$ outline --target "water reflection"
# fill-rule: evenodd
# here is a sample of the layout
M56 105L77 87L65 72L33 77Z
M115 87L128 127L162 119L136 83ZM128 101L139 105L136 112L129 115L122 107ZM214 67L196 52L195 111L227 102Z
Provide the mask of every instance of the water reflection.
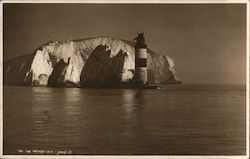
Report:
M71 141L73 140L76 143L78 143L77 139L81 138L80 137L80 128L81 122L79 122L83 119L84 115L84 111L82 109L82 105L78 103L82 103L82 98L81 89L77 88L68 88L70 89L66 89L62 90L64 91L64 104L61 106L63 107L62 109L63 111L61 117L62 117L61 120L62 124L61 126L64 132L62 134L65 139L70 142Z
M35 123L33 124L46 124L49 120L52 114L52 108L50 104L46 102L48 101L52 98L51 95L51 89L44 88L40 87L33 87L32 90L31 102L32 106L31 111L32 111L32 115L34 120L31 120Z
M66 142L72 140L72 138L80 137L79 130L79 126L82 122L77 122L83 117L83 112L80 104L82 97L80 89L75 88L75 89L48 88L46 87L33 87L31 97L31 109L32 117L30 131L35 141L43 142L53 142L53 141L57 142L61 140L58 138L64 138Z
M80 89L76 88L72 88L70 89L66 89L62 90L64 91L64 97L63 97L65 102L63 106L64 110L64 112L66 116L75 117L79 116L81 112L81 108L79 104L77 103L80 103L82 98L81 92ZM76 118L72 118L70 119L74 119Z
M122 105L125 111L128 115L139 109L142 109L143 107L142 91L141 90L125 89L123 90L122 91L122 96L123 102L122 100Z
M124 89L126 90L122 90L122 106L124 113L123 117L124 117L125 122L124 125L124 129L125 127L123 134L125 140L124 143L128 145L134 141L137 137L139 135L137 130L136 127L139 125L141 125L140 120L139 114L143 109L143 100L144 102L143 96L143 92L140 90Z
M37 141L41 142L44 141L48 141L50 137L51 131L49 131L49 124L51 123L54 113L53 109L53 105L50 105L52 104L47 102L54 98L53 97L52 89L48 88L40 87L33 87L32 86L30 99L31 103L31 112L32 118L29 130L30 131L30 135L32 135L33 143Z
M245 97L245 92L237 92L232 90L224 91L206 91L205 93L203 88L189 88L195 91L191 91L187 87L170 90L153 90L89 89L77 89L37 87L6 87L4 98L4 154L17 154L17 149L32 149L67 150L72 150L74 154L127 154L178 154L205 154L209 155L214 154L218 155L222 154L234 155L245 154L245 100L241 100Z

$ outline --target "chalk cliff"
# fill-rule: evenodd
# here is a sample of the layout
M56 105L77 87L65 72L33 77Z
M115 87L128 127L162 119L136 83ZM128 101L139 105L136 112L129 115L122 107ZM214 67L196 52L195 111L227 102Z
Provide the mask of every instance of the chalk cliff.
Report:
M4 84L41 86L82 86L86 83L91 82L101 83L110 82L127 82L133 80L135 66L134 59L134 46L133 42L106 37L100 37L94 38L61 42L53 42L53 41L43 45L35 50L33 54L24 55L4 62ZM179 83L179 79L177 78L173 60L169 57L165 55L157 54L150 50L148 50L148 77L149 83Z

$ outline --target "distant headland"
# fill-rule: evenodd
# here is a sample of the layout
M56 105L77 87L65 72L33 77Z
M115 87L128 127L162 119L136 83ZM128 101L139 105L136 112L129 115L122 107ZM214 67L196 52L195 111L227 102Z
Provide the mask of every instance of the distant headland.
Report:
M139 33L137 37L134 39L136 42L107 37L101 37L91 38L61 42L52 41L45 44L36 49L33 53L21 56L5 61L4 62L4 84L11 85L41 86L62 87L120 87L127 86L131 87L138 86L138 82L143 85L154 84L179 84L182 82L177 77L172 58L165 55L156 53L147 48L143 34L144 33Z

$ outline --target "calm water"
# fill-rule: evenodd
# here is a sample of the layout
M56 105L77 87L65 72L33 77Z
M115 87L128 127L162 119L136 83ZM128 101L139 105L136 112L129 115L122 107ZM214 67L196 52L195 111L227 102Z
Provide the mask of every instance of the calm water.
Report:
M234 86L182 86L163 86L161 90L96 89L60 88L34 87L26 87L4 86L4 154L54 154L58 153L77 154L167 154L171 155L190 154L238 155L245 154L245 119L246 105L245 101L246 95L244 87Z

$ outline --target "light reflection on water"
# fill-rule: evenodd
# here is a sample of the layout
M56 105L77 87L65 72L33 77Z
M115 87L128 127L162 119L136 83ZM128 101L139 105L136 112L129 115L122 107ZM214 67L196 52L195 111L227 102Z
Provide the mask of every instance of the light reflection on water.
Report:
M136 113L136 112L140 110L138 109L143 109L143 101L142 97L143 99L142 93L144 93L140 90L133 90L129 89L125 89L123 90L122 91L122 106L124 109L126 113L126 119L130 119L132 115Z
M71 150L75 154L239 154L244 154L245 146L245 95L244 90L229 88L203 87L199 88L187 87L172 87L160 90L104 89L53 88L41 87L9 87L4 87L4 152L8 154L17 154L17 149L24 148L34 149L65 150Z
M137 90L126 89L122 90L122 100L121 102L124 113L123 117L125 120L124 126L125 128L122 134L127 138L126 142L124 143L130 143L129 140L135 140L137 133L138 132L134 132L134 128L137 124L138 126L137 114L140 113L141 109L143 109L142 96L142 92L141 90Z

